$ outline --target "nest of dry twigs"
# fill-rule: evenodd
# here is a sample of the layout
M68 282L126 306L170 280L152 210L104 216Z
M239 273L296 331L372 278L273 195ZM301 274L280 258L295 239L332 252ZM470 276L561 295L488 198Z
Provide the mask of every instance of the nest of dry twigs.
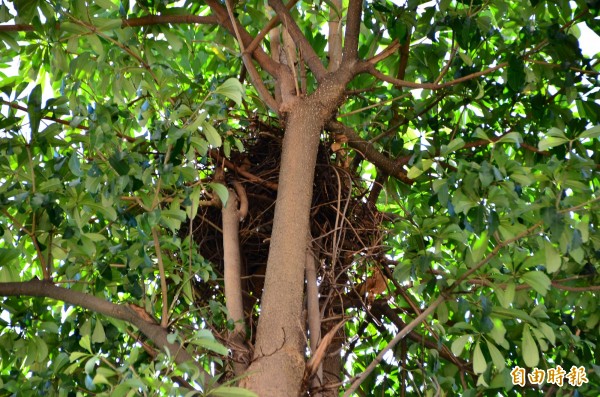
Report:
M347 270L360 258L367 259L381 254L380 245L383 231L380 225L382 218L373 205L366 200L367 189L359 183L357 178L342 159L344 152L332 153L330 143L322 142L318 154L310 219L314 250L319 265L318 271L321 293L325 291L342 293L348 286ZM260 299L267 262L277 191L283 133L279 127L255 121L240 136L248 137L244 140L245 153L232 153L231 159L224 159L223 154L213 153L216 166L225 166L225 182L239 181L245 190L248 200L248 214L240 225L239 239L247 289L247 303L250 307ZM193 236L202 256L217 266L216 271L223 273L223 237L221 229L221 209L209 206L199 209L197 218L194 222ZM204 285L202 289L206 298L212 295L210 286Z

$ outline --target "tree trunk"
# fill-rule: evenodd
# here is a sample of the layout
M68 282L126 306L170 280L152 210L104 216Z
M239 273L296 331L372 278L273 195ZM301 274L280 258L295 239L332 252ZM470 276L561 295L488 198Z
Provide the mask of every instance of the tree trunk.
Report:
M248 377L244 380L243 385L256 392L262 397L277 396L297 396L300 387L305 365L304 358L305 335L302 315L306 238L309 232L309 212L311 207L314 175L319 138L325 120L317 116L319 111L311 106L311 100L298 100L298 105L289 115L284 139L277 200L262 301L253 361L248 371Z
M309 233L309 219L312 200L314 173L320 136L324 126L338 106L343 95L345 86L352 76L349 72L338 74L322 81L319 88L310 96L305 98L297 97L290 103L282 151L278 193L269 253L253 360L241 385L256 392L262 397L298 396L305 367L305 354L306 335L304 329L303 304L306 237Z

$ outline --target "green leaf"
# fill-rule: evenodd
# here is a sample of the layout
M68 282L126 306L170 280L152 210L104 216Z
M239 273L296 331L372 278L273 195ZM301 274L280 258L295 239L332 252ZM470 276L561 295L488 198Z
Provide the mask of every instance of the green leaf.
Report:
M484 130L479 127L478 126L473 134L473 138L474 137L488 141L491 141L489 137Z
M102 324L102 322L97 319L91 339L92 343L104 343L106 339L104 328Z
M216 95L217 94L223 95L232 100L239 106L241 105L241 102L245 92L243 86L238 79L234 78L229 78L220 86L215 90Z
M93 51L101 58L103 58L105 53L104 52L104 48L101 41L98 36L97 37L95 34L91 34L87 36L86 37Z
M33 89L30 94L28 98L28 112L30 124L29 126L31 133L32 141L39 131L40 122L42 117L41 107L42 103L42 87L38 83Z
M554 137L546 137L540 141L538 145L538 149L541 151L545 151L553 147L560 146L570 141L566 138Z
M488 247L488 240L489 242L487 231L483 231L480 236L473 245L471 252L472 260L474 265L478 264L484 257Z
M222 145L222 141L221 137L218 132L212 125L207 122L203 122L202 125L202 130L209 143L212 147L217 148L221 146Z
M228 200L229 194L227 187L220 183L209 183L208 186L215 192L216 192L223 206L226 206Z
M488 340L486 340L487 346L491 356L492 360L492 361L498 370L502 371L505 367L505 361L504 357L497 347L491 342Z
M500 303L503 308L509 308L512 303L513 303L515 295L515 283L509 282L504 290L500 289L496 289L496 295Z
M542 333L547 340L552 344L556 344L556 336L554 331L549 325L544 322L540 322L538 326L538 328Z
M447 155L456 151L464 147L465 143L463 139L459 137L460 138L456 138L450 142L446 147L446 145L442 145L440 152L441 156L447 156Z
M528 324L525 324L523 329L522 338L522 351L523 359L526 365L531 368L537 367L539 363L539 351L536 343L533 338L531 334L530 327Z
M108 31L121 28L122 22L119 18L92 18L92 22L96 27L98 30L103 31ZM97 1L94 2L97 4Z
M511 54L508 60L508 69L507 73L508 87L512 90L516 92L520 92L524 85L526 76L525 71L525 65L523 60L517 55Z
M74 352L70 354L69 358L70 362L74 362L79 360L80 359L85 357L89 357L90 355L89 353L81 352Z
M511 132L507 134L506 134L496 141L496 143L511 143L520 144L522 143L522 139L521 135L517 132Z
M478 340L475 345L473 356L473 371L477 374L482 373L486 370L487 366L487 364L484 356L481 349L480 345L480 341Z
M106 10L111 11L115 11L118 9L118 5L113 2L110 0L94 0L94 4L95 4L101 7Z
M112 384L105 376L100 374L96 374L93 379L92 382L92 384L96 385L97 384L105 384L111 386L112 386Z
M433 162L433 160L429 159L423 159L415 165L410 168L407 173L408 178L413 179L415 179L426 171L432 166Z
M36 361L37 363L41 363L45 360L48 355L48 347L46 343L43 339L39 337L34 337L36 338L32 340L35 342L36 352Z
M90 341L90 337L89 335L86 335L82 336L78 344L89 352L92 353L91 345Z
M540 271L531 271L522 275L521 277L525 283L526 283L542 296L545 296L549 289L551 285L551 281L548 276L544 273Z
M224 356L228 356L228 349L220 343L215 340L206 338L194 338L189 342L191 343L205 349L216 353Z
M442 324L443 324L447 323L448 319L448 309L445 302L442 302L438 307L436 311L437 313L438 321Z
M546 267L548 273L554 273L560 269L562 263L562 259L559 253L554 247L551 242L544 240L544 248Z
M466 334L465 335L461 335L456 338L452 343L451 345L451 349L454 355L459 357L462 353L471 336L472 335Z
M202 191L202 187L198 185L198 186L195 187L189 195L191 203L190 205L186 206L186 213L189 219L193 219L195 218L198 211L199 207L200 196Z
M80 165L79 158L76 153L77 152L73 152L69 159L68 165L70 170L75 176L79 177L83 175L83 173L81 170Z
M547 133L547 137L541 140L538 145L538 150L546 150L553 147L559 146L570 141L565 135L563 131L555 127L551 127Z
M582 139L587 139L596 138L600 136L600 125L597 125L581 133L578 137Z

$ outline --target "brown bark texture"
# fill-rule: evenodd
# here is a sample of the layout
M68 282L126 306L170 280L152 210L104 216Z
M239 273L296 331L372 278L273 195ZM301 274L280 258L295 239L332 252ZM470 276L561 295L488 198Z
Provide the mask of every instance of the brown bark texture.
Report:
M309 221L318 144L321 131L338 105L349 77L341 73L324 80L314 94L306 98L298 98L287 118L283 148L276 208L261 307L261 315L258 325L253 361L242 384L262 397L277 396L296 396L300 390L305 367L304 352L306 341L302 313L303 309L306 237L309 233Z

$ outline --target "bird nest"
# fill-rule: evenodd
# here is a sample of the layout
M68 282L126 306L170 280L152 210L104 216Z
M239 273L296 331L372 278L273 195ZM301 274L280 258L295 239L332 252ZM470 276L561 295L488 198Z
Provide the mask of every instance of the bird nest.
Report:
M382 217L365 197L369 191L352 173L344 160L346 155L343 150L333 153L331 143L322 140L318 152L313 191L312 207L310 217L313 246L318 265L317 271L321 290L342 289L348 286L347 270L358 262L365 263L364 258L381 255L381 240L383 231L380 226ZM220 153L212 152L215 167L225 166L225 183L240 182L248 199L248 214L240 224L239 235L240 247L248 304L252 305L260 299L268 257L277 191L283 136L283 130L276 126L255 121L239 135L246 137L243 142L245 151L232 153L228 160ZM221 227L221 210L213 206L206 206L199 209L192 234L202 256L215 265L215 269L222 274L223 268L223 237ZM205 298L214 295L205 283Z

